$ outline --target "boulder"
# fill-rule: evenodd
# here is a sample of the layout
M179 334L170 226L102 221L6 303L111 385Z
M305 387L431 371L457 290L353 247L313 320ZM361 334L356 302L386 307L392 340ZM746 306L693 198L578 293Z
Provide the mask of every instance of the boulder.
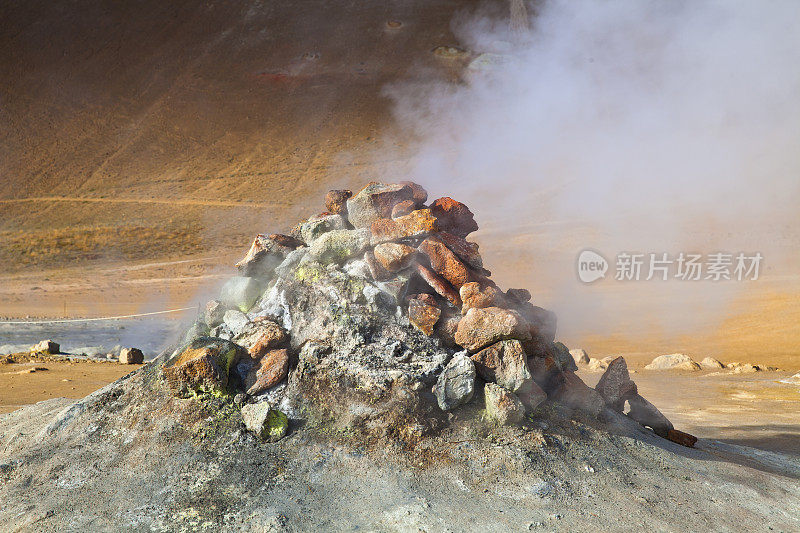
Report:
M393 273L406 268L410 266L414 260L417 253L417 250L410 246L398 243L386 243L375 246L373 253L375 258L386 271Z
M346 229L346 224L345 220L341 215L335 214L313 217L307 221L300 224L300 231L303 241L309 245L319 237L325 233L335 230L341 230Z
M411 188L413 193L412 200L415 205L419 207L425 204L426 200L427 202L428 195L427 191L420 185L414 182L410 181L400 181L399 184L401 185L405 185Z
M447 346L452 347L456 347L455 335L461 316L459 315L448 315L446 316L442 316L437 323L435 329L442 341Z
M226 310L225 306L220 300L210 300L206 305L204 315L205 322L208 327L211 328L215 327L222 323L224 318L224 314Z
M239 346L229 341L207 337L202 337L193 341L167 361L162 370L164 376L173 394L182 397L188 396L192 393L204 393L225 394L229 393L229 374L231 369L239 360L243 351Z
M554 395L554 400L573 409L581 411L594 417L597 417L604 407L605 403L603 397L595 390L589 387L572 371L565 371L561 373L563 380L560 388Z
M395 274L385 269L381 263L375 257L373 250L367 250L364 256L364 260L367 265L373 279L377 281L386 281L394 279Z
M275 275L281 278L285 278L293 273L297 267L303 260L308 253L309 249L308 247L300 247L288 253L282 262L275 269Z
M278 324L270 320L263 320L249 325L232 340L238 344L247 348L250 356L253 360L257 361L268 352L285 344L288 340L288 335L284 328Z
M459 294L462 301L462 313L466 314L470 308L503 307L505 304L504 294L494 285L472 281L462 285L459 290Z
M445 231L441 231L436 235L442 242L466 264L472 268L487 275L483 265L482 258L479 252L479 247L477 243L470 242L463 238Z
M236 309L232 309L225 312L223 316L223 322L230 330L234 335L238 335L250 322L250 320L246 314Z
M479 351L470 357L475 364L477 374L486 381L495 383L512 392L518 392L527 382L532 381L532 376L528 367L527 357L519 340L508 340L495 343Z
M262 402L260 403L243 405L241 411L243 420L246 428L258 437L268 442L276 442L285 436L288 430L288 418L281 411L272 408L268 402Z
M526 289L518 289L512 288L507 290L505 294L508 299L518 304L522 304L530 301L531 297L531 293Z
M38 343L30 347L29 351L42 353L43 352L50 354L56 354L60 353L60 345L52 340L43 340Z
M436 200L432 203L430 208L433 215L437 220L440 229L447 232L463 238L472 232L477 230L478 226L474 219L474 215L467 206L448 197L444 197Z
M244 379L243 385L247 394L254 396L259 394L277 385L287 377L289 366L289 352L285 349L270 350L257 362L247 374Z
M373 245L400 240L401 239L415 237L422 237L437 231L436 218L432 216L430 209L420 209L394 219L390 218L380 218L375 220L370 227L372 236L370 241Z
M255 279L250 277L231 277L222 287L220 293L220 300L228 307L237 309L244 313L250 310L261 294L262 290L262 284Z
M554 342L557 329L557 318L555 313L541 307L535 306L528 302L524 302L513 307L526 321L529 325L529 330L531 337L540 338L548 343Z
M601 359L590 358L587 367L588 371L597 372L605 371L610 363L614 358L613 356L609 356Z
M494 383L486 383L484 390L487 417L492 421L500 425L514 425L519 424L524 420L525 412L525 407L516 395L500 386Z
M446 366L440 375L433 390L440 408L444 411L449 411L461 405L468 403L473 398L476 372L473 362L463 352L455 355Z
M558 364L552 357L547 356L545 357L528 357L528 367L536 384L549 395L555 394L562 386L565 381L565 379Z
M569 352L573 359L576 365L581 366L589 365L590 359L586 351L582 349L578 348L579 349L573 349L569 351Z
M410 214L414 210L418 209L418 207L413 200L405 200L395 205L393 209L392 208L391 218L394 219Z
M347 215L347 207L346 203L348 199L352 197L352 191L344 189L342 190L329 190L325 197L325 204L327 211L333 214L343 215Z
M623 357L617 357L611 361L595 388L603 398L606 404L616 412L623 413L625 401L637 394L637 388L634 382L630 378L626 362Z
M369 244L370 234L369 230L365 229L347 230L334 230L323 234L312 243L306 258L315 261L322 263L342 263L348 259L357 255L363 254Z
M529 326L517 312L496 307L483 308L485 309L475 308L470 309L459 322L455 337L456 343L473 353L499 341L510 339L530 340Z
M426 255L430 262L432 269L444 278L456 289L460 289L464 284L474 280L474 277L464 263L446 246L436 237L428 237L418 247L419 251Z
M240 275L246 277L267 279L272 276L275 269L284 259L287 254L295 247L285 246L265 235L259 234L254 240L245 257L235 265L239 269Z
M346 201L348 220L355 228L370 228L377 219L389 219L395 205L406 200L412 200L414 193L412 188L406 185L373 183L366 186L354 196Z
M532 380L528 380L523 383L522 387L516 391L516 395L528 411L531 411L535 409L543 402L547 399L547 394Z
M461 301L458 292L443 278L435 272L421 264L415 264L416 271L420 278L438 294L447 300L453 305L457 307L461 307Z
M551 356L556 360L562 370L566 370L577 371L578 369L573 359L567 346L560 342L555 342L551 344L550 352Z
M655 433L667 439L668 432L674 428L671 422L654 406L640 395L637 394L627 399L631 410L627 414L628 417L634 420L643 426L650 427Z
M706 357L700 362L700 366L705 369L721 369L725 366L719 361L715 359L710 357Z
M434 303L418 298L414 298L409 301L408 308L408 317L411 324L425 334L429 336L433 334L435 324L439 319L441 312L440 308ZM431 296L430 300L434 300Z
M144 360L144 354L140 349L136 348L125 348L120 351L119 362L121 364L143 364Z
M757 372L761 371L761 367L747 363L737 363L729 363L727 366L732 372L736 374L743 373L750 373Z
M687 355L678 353L674 353L657 357L649 364L644 368L648 370L699 370L700 366Z

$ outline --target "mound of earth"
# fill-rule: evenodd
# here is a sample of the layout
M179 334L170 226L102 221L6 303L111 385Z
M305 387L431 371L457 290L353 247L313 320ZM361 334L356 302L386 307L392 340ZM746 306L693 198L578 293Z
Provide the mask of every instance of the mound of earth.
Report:
M612 359L594 390L578 379L569 349L557 341L554 314L532 304L528 290L498 288L468 235L478 227L468 207L448 197L428 202L426 191L415 183L370 184L356 194L343 190L328 192L325 212L300 222L289 235L258 235L238 270L178 343L141 369L76 403L50 400L0 418L1 523L8 529L137 530L411 530L628 529L646 524L655 529L797 529L800 465L779 455L737 450L676 431L658 409L639 395L623 358Z

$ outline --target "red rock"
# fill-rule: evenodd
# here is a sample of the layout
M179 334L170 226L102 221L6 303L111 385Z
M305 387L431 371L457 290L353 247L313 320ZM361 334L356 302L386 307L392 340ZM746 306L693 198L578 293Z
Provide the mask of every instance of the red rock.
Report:
M325 204L328 211L334 214L346 214L347 210L346 201L353 196L351 190L329 190L325 197Z
M425 334L429 336L433 333L435 324L439 319L441 315L441 311L438 306L432 305L428 302L417 298L409 300L408 313L410 323Z
M249 354L252 359L256 361L260 360L265 354L283 344L288 340L288 336L285 330L281 326L270 321L260 321L258 324L259 337L249 350Z
M399 184L408 186L412 189L413 193L413 201L417 207L424 205L427 200L428 196L427 191L420 185L414 182L410 181L400 181Z
M517 289L511 288L506 291L506 296L511 300L517 303L522 304L530 301L531 297L531 293L526 289Z
M389 218L381 218L374 221L371 226L372 240L373 245L394 241L404 238L411 237L421 237L438 231L436 220L429 209L421 209L410 212L410 214L393 219Z
M395 205L393 209L392 208L391 218L394 219L410 214L412 211L416 210L418 206L415 204L413 200L405 200Z
M461 307L461 301L459 296L455 289L443 278L433 271L420 264L416 264L417 272L424 281L438 294L457 307Z
M375 258L388 272L396 272L410 266L414 260L417 253L417 250L410 246L398 243L385 243L375 246L373 253Z
M408 185L371 183L352 197L347 200L347 211L349 222L356 228L369 228L377 220L383 218L389 219L395 205L403 201L413 199L413 190Z
M279 349L268 351L255 366L251 370L244 379L244 386L248 394L255 395L267 390L275 386L285 379L288 373L289 365L289 354L287 349Z
M600 394L608 406L616 412L623 413L625 401L631 397L637 394L637 388L634 382L630 378L626 363L623 357L616 357L608 366L605 372L597 384L595 388Z
M477 230L478 226L474 219L474 215L466 205L451 198L447 197L443 197L436 200L432 203L430 208L433 214L436 218L442 231L446 231L460 237L465 237L470 233Z
M280 234L272 234L268 237L277 244L291 249L295 249L301 246L304 246L304 242L294 237L288 235Z
M392 273L386 270L376 258L371 250L365 252L364 259L373 278L377 281L384 281L392 279L394 277Z
M505 307L505 299L503 294L495 285L482 285L477 282L469 282L461 286L459 292L462 302L462 313L466 314L470 308Z
M485 309L473 308L468 311L459 323L455 338L458 344L473 353L499 341L510 339L526 340L530 339L529 326L517 312L496 307L483 308Z
M479 247L477 243L470 242L463 238L448 232L442 231L436 235L447 247L469 266L476 270L488 272L483 269L483 264L482 259L479 253Z
M601 411L605 404L603 399L597 391L589 387L572 371L566 371L562 373L564 381L559 390L555 393L554 398L556 401L574 409L582 411L596 418Z
M694 436L690 434L678 430L672 429L668 430L666 438L671 441L686 447L694 447L698 439Z
M425 254L428 258L434 271L450 282L454 288L459 289L463 285L473 280L474 276L469 270L464 263L460 261L456 255L439 240L435 237L429 237L422 242L418 247L419 251Z

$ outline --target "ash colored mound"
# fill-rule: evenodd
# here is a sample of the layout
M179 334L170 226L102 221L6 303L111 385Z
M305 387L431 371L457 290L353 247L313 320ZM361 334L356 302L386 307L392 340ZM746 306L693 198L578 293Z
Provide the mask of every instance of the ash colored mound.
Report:
M691 371L700 369L700 365L693 361L692 358L684 354L676 353L657 357L649 364L644 368L648 370L689 370Z

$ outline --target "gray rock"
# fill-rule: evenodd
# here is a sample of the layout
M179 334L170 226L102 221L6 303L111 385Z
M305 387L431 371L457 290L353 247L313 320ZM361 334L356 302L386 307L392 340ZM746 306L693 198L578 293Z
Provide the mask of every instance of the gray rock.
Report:
M362 259L352 259L347 261L343 267L343 271L352 277L356 277L364 279L373 279L369 268L366 262Z
M725 366L719 361L715 359L710 357L706 357L700 362L700 366L705 369L721 369Z
M476 372L474 363L466 354L466 352L461 352L453 357L441 374L433 390L440 408L444 411L449 411L470 401L474 394L474 387Z
M358 228L369 228L374 221L380 218L390 218L393 207L398 203L405 200L413 200L413 188L400 184L386 184L374 183L365 187L354 196L347 200L347 210L349 223Z
M527 356L520 341L516 340L499 341L470 356L475 365L477 373L486 381L495 383L512 392L516 392L524 385L533 379L527 363Z
M257 235L251 247L244 258L236 264L242 276L263 279L267 279L272 276L276 267L282 263L287 254L293 250L293 248L282 245L276 242L271 238L261 235Z
M668 432L674 428L672 424L658 409L645 399L638 394L628 399L630 410L627 416L644 426L649 427L658 435L667 438Z
M699 370L700 366L687 355L678 353L658 356L649 364L644 368L648 370Z
M50 354L56 354L60 353L60 344L56 343L51 340L43 340L38 343L30 347L29 351L34 352L46 352Z
M576 365L582 366L589 365L590 359L586 351L582 349L578 348L579 349L575 349L569 350L570 355L571 355Z
M369 244L370 238L370 231L367 229L358 229L356 230L336 230L325 233L313 242L307 256L304 260L315 261L326 264L329 263L342 263L348 259L354 257L363 253Z
M578 369L576 363L567 346L560 342L553 342L553 356L562 370L566 370L577 371Z
M288 430L288 420L285 414L278 410L272 408L269 402L262 402L260 403L243 405L241 411L243 420L247 429L260 438L269 442L274 442L284 437Z
M125 348L120 351L119 362L122 364L142 364L144 361L144 354L140 349L136 348Z
M534 410L547 399L547 395L534 380L530 379L525 381L519 389L515 393L519 399L528 411Z
M313 217L300 225L300 231L303 241L310 245L321 235L330 231L346 229L346 221L341 215L335 214L319 217Z
M513 425L521 423L524 419L525 413L525 407L516 395L494 383L487 383L484 388L486 412L489 419L500 425Z
M217 327L223 321L226 308L222 302L218 300L211 300L206 304L204 316L206 324L209 328Z
M623 357L616 357L608 366L605 372L594 389L603 397L606 404L612 409L620 413L623 411L625 401L637 394L637 388L634 382L630 378L626 362Z
M225 312L223 318L224 323L235 336L244 329L250 322L248 316L239 310L232 309Z
M262 288L262 284L255 279L250 277L231 277L222 287L220 293L220 299L223 303L232 308L237 309L244 313L248 312L252 307L261 294Z
M280 277L283 278L293 273L296 268L308 252L310 248L304 247L300 247L288 253L284 259L275 269L275 274Z

